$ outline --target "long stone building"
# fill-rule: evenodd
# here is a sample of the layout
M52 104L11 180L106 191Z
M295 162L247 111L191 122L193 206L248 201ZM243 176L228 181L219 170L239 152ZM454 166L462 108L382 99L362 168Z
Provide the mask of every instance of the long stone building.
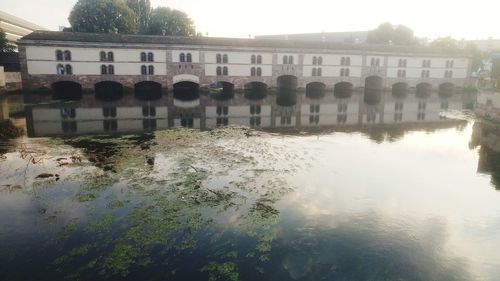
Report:
M422 47L404 47L357 44L350 45L327 42L190 37L145 36L131 35L72 33L64 32L36 31L18 41L23 83L25 89L52 88L60 89L62 84L84 89L97 89L101 85L108 83L131 88L146 84L160 86L164 89L173 89L177 85L184 83L206 86L220 83L236 88L243 88L250 84L259 84L267 87L306 88L313 85L324 89L341 88L390 89L395 87L406 89L414 88L418 91L436 91L441 88L452 89L465 86L469 82L470 59L462 53L449 54L438 50Z

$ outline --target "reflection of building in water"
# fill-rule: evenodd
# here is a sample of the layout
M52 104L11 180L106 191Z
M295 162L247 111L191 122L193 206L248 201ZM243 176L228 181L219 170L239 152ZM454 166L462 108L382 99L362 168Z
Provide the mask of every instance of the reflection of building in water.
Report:
M180 101L170 96L154 101L140 101L131 96L127 96L115 102L100 102L91 96L85 96L80 102L32 106L29 111L28 118L30 136L42 136L70 134L113 133L137 132L178 127L185 127L205 130L228 125L240 125L258 128L268 128L323 127L327 126L340 127L361 125L366 126L374 126L386 124L432 123L447 122L444 114L447 110L462 109L462 95L457 95L447 98L434 94L426 98L409 95L402 97L395 97L388 93L383 93L378 99L366 99L362 93L356 93L349 97L337 97L333 95L327 95L321 98L310 98L304 95L299 95L296 104L291 106L279 106L274 95L258 100L247 99L241 94L229 100L217 100L204 96L192 101Z
M496 189L500 189L500 124L484 123L480 123L478 122L474 124L470 146L473 148L480 146L479 155L478 172L491 175L491 180Z

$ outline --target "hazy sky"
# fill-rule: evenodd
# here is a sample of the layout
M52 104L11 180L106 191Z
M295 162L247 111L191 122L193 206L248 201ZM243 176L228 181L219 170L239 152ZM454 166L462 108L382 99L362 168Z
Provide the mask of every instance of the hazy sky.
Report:
M485 39L489 37L500 38L499 18L497 10L499 2L492 0L477 0L473 1L453 0L420 0L416 1L396 0L309 0L305 1L285 0L151 0L153 6L168 6L185 11L194 21L198 31L211 36L246 37L250 35L339 31L355 31L372 29L382 22L388 21L394 24L403 24L413 29L417 36L433 38L443 36L452 36L458 39ZM57 30L60 25L69 26L67 18L76 0L0 0L0 10L7 12L53 30Z

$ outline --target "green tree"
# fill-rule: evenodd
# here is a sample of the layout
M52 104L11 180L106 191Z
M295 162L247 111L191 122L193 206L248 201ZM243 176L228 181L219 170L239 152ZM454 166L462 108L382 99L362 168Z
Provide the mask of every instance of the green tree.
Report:
M193 22L186 13L176 10L165 7L158 7L152 11L151 18L149 25L147 34L154 35L162 35L185 36L192 36L196 35L195 28Z
M0 28L0 53L9 53L14 52L15 47L11 44L7 40L5 32L3 32Z
M430 43L430 47L438 48L452 51L460 49L459 46L459 45L457 40L452 38L453 37L442 37L434 40Z
M374 44L384 44L407 45L415 45L419 44L414 35L413 31L409 28L403 25L399 25L395 26L388 22L380 24L378 28L373 30L368 33L367 42Z
M137 29L135 21L135 13L121 0L79 0L73 8L69 17L69 21L74 32L80 32L111 33L118 33L131 34L136 33Z
M135 12L135 22L139 33L142 34L146 33L150 21L151 15L152 10L150 0L127 0L126 3L129 8L133 11Z

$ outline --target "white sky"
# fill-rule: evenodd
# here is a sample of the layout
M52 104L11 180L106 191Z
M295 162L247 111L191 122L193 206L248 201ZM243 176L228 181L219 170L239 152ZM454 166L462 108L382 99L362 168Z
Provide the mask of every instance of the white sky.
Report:
M420 0L416 1L396 0L310 0L304 1L288 0L151 0L153 6L167 6L185 11L194 20L197 30L210 36L247 37L251 35L340 31L349 31L370 30L387 21L397 24L403 24L413 29L417 36L432 38L444 36L450 36L460 39L485 39L489 37L500 38L500 21L498 16L499 2L492 0L477 0L473 1L455 0ZM4 11L50 29L57 30L60 25L69 26L67 18L76 0L0 0L0 10Z

